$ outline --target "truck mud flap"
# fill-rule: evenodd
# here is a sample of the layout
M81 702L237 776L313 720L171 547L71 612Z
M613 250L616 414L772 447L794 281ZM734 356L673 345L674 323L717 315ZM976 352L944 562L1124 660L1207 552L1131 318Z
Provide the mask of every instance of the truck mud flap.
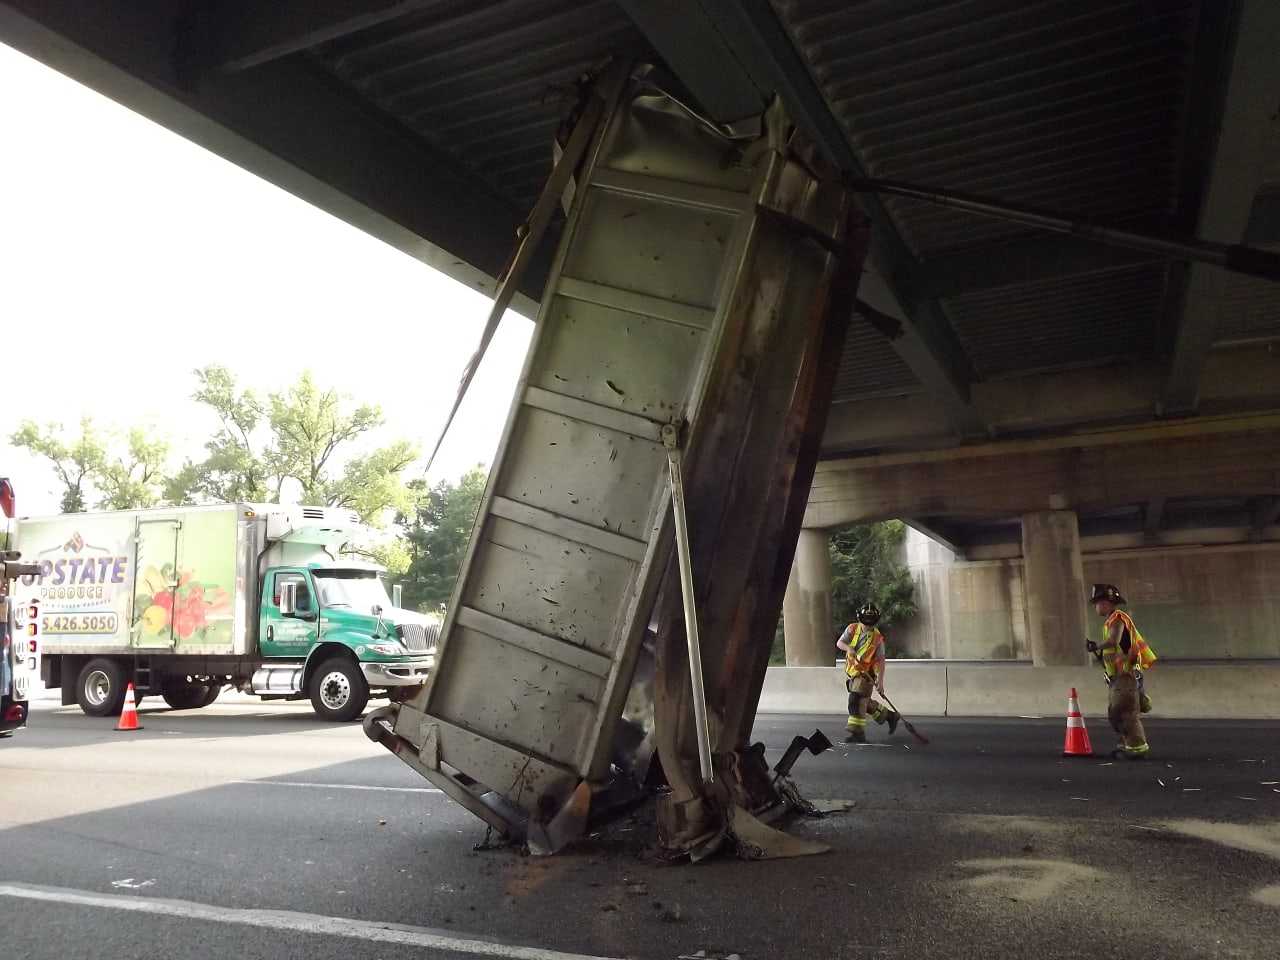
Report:
M581 170L571 186L572 206L542 302L535 332L441 635L435 668L427 684L410 699L372 714L367 732L493 827L547 849L568 843L589 821L593 799L615 789L619 775L641 782L653 751L651 689L627 701L654 604L671 555L672 529L664 424L695 426L720 355L727 320L759 265L753 259L758 231L775 226L766 210L782 195L811 190L812 180L784 155L786 121L775 108L764 115L757 135L745 140L713 128L638 73L607 104ZM831 234L843 228L843 207L831 210Z

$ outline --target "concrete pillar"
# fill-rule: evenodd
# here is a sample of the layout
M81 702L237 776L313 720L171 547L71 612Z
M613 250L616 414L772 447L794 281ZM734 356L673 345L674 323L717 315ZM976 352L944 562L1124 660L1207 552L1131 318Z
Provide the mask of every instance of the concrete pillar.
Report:
M1086 604L1077 516L1073 511L1056 510L1025 514L1022 518L1023 576L1031 654L1035 666L1063 666L1085 664L1087 657L1084 645L1087 628Z
M834 663L836 653L831 632L831 571L828 533L824 530L802 529L799 535L795 557L784 600L783 619L786 660L788 666L828 666Z

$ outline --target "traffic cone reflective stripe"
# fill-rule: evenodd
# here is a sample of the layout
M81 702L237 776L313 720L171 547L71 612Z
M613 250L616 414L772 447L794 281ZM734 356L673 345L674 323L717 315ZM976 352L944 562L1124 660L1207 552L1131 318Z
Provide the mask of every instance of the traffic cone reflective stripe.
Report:
M1076 689L1072 688L1070 693L1067 712L1066 731L1063 753L1064 756L1092 756L1092 750L1084 720L1080 711Z
M133 685L130 681L127 687L122 710L116 729L118 731L129 731L142 729L138 718Z

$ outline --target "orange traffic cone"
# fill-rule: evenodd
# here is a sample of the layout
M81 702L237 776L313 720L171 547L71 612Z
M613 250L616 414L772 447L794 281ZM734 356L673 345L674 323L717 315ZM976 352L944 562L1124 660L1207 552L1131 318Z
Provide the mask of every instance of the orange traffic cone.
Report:
M133 684L130 682L127 687L121 715L115 730L120 731L130 731L143 729L138 720Z
M1092 756L1092 749L1084 720L1080 711L1076 689L1072 688L1069 697L1065 739L1063 756Z

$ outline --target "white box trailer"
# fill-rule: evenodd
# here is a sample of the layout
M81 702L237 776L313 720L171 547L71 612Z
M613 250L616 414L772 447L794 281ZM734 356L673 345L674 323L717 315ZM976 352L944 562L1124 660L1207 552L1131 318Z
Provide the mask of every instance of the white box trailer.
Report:
M355 514L338 509L240 503L25 518L18 522L16 542L26 561L38 565L39 575L18 578L15 595L38 604L41 670L45 685L61 688L63 704L77 703L90 715L118 714L127 682L133 682L138 695L159 694L175 708L193 708L212 702L225 684L269 698L300 699L309 695L318 714L332 720L358 717L372 691L402 692L425 683L434 653L431 618L393 607L374 567L344 558L342 548L367 533Z

